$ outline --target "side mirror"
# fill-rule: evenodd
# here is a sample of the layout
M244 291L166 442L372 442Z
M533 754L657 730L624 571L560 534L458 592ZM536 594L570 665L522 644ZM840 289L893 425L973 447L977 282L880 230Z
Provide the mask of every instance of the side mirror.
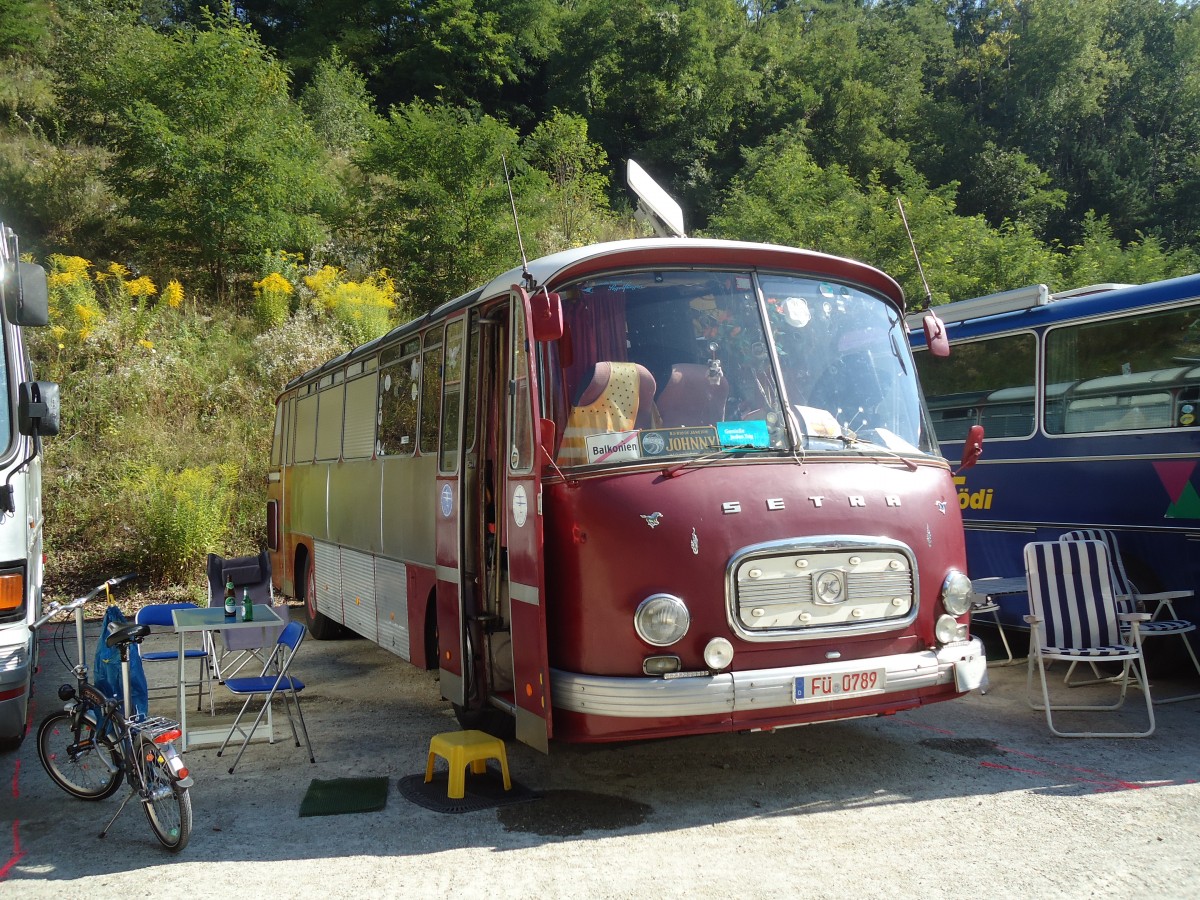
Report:
M931 354L936 357L946 357L950 355L950 349L944 323L934 312L930 311L923 317L923 327L927 346Z
M27 326L34 327L47 325L49 320L48 289L48 280L45 270L40 266L32 263L18 262L15 272L15 283L4 291L5 313L8 320L19 326Z
M36 435L45 436L58 435L60 427L60 405L59 384L52 382L33 381L20 383L18 393L18 426L21 433L28 436Z
M960 466L956 473L973 467L981 456L983 451L984 428L980 425L975 425L970 427L964 446L962 458Z
M560 294L539 290L529 298L534 340L541 342L554 341L562 337L564 329L564 322Z

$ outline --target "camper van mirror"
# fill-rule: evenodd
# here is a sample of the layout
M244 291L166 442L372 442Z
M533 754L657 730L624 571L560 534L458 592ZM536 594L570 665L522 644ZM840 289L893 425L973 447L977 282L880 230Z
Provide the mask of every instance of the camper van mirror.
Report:
M18 262L16 275L19 283L4 292L6 318L17 325L34 327L47 325L49 320L48 307L48 284L46 272L41 266L26 262Z
M20 432L25 435L53 436L59 434L60 422L60 405L59 384L52 382L34 381L20 383L18 393L18 423Z
M560 294L539 290L529 298L534 340L541 342L557 340L563 336L563 314Z
M937 357L946 357L950 355L950 348L944 324L938 316L931 311L924 316L923 323L924 332L926 339L926 344L931 354Z

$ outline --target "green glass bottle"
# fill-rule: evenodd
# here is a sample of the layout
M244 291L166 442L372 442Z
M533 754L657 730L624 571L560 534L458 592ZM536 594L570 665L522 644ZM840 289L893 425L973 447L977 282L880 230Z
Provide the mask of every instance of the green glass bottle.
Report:
M253 621L253 602L248 593L248 589L244 589L242 601L243 617L243 621Z

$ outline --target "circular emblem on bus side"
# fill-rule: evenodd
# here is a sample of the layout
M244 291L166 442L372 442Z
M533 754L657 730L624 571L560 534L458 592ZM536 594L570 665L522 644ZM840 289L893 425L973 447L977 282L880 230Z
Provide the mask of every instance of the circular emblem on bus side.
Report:
M452 514L453 508L453 490L449 484L444 484L441 491L440 498L440 505L441 511L444 517L448 517Z
M527 496L523 485L517 485L513 492L512 503L512 511L514 520L517 527L523 527L527 519L528 507Z

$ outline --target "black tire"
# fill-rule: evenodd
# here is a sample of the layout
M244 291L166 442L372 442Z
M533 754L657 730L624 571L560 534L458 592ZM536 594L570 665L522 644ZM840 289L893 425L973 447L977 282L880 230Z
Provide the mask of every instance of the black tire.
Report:
M315 568L311 560L306 560L304 564L304 605L306 621L310 635L317 640L331 640L343 636L343 629L341 625L316 610Z
M17 750L23 742L28 728L22 726L21 730L15 735L11 735L0 737L0 753L5 753Z
M188 788L179 786L172 778L166 760L149 737L142 735L138 742L138 763L142 782L147 794L143 807L150 825L158 841L171 852L179 852L188 844L192 828L192 808Z
M38 729L37 748L40 761L51 778L67 793L79 799L92 801L104 799L116 792L121 783L122 770L120 753L107 736L97 736L95 715L89 711L78 717L78 733L76 733L76 715L66 711L50 713L43 721Z

